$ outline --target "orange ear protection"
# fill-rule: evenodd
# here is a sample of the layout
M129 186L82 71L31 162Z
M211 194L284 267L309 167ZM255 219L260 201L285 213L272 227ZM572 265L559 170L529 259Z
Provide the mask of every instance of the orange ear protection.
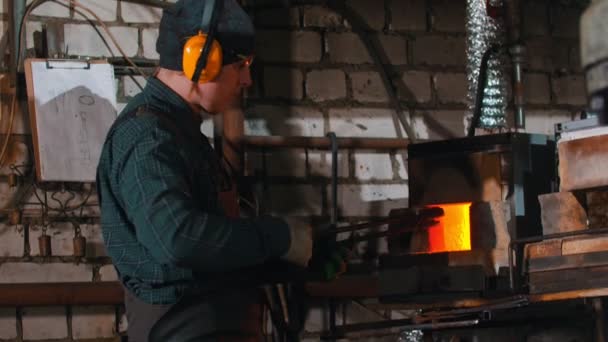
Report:
M219 17L223 0L206 0L203 16L201 28L198 34L188 39L184 47L182 64L184 73L192 82L205 83L214 80L219 74L221 70L223 57L221 45L215 39Z

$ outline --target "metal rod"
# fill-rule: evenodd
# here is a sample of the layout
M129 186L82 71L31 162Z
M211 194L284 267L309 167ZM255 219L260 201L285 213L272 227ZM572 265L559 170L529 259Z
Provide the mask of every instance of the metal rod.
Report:
M157 0L122 0L122 2L128 2L155 7L164 8L162 9L169 8L173 5L173 4L169 2L165 2Z
M331 151L332 159L332 168L331 189L332 203L331 220L331 224L332 228L335 228L337 224L338 212L338 146L337 137L334 132L330 132L326 135L330 140Z
M330 138L324 137L310 137L294 136L290 137L276 136L244 136L242 141L245 146L251 148L300 148L323 149L328 149L332 146ZM409 144L409 140L400 138L354 138L337 138L337 144L343 149L367 149L390 150L405 149Z
M336 327L338 332L343 334L368 330L373 330L398 327L403 331L416 330L428 330L443 329L463 327L473 326L479 324L480 319L475 319L458 321L416 324L411 324L413 320L407 319L402 319L398 320L392 320L372 322L354 324L338 326Z

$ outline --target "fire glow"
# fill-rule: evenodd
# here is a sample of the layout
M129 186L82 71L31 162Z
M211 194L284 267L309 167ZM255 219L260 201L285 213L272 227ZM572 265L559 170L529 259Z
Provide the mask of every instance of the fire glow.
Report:
M436 219L438 222L428 229L428 239L429 243L427 253L451 252L460 251L466 251L471 250L470 213L470 208L472 203L467 203L445 204L429 206L432 207L439 207L443 209L444 215Z

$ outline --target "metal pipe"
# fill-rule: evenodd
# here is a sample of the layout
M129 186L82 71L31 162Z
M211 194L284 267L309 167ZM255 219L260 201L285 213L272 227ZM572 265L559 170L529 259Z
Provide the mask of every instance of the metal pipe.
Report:
M331 140L326 137L306 137L296 136L292 137L274 136L245 136L242 140L244 146L252 148L299 148L322 149L329 149L331 146ZM337 138L338 145L343 149L367 149L390 150L405 149L409 144L409 140L400 138Z
M162 9L170 8L173 4L169 2L165 2L157 0L122 0L122 2L128 2L155 7L164 8Z
M0 307L46 306L79 305L119 305L123 304L124 296L123 289L119 282L92 282L88 283L37 283L15 284L0 284Z
M330 140L331 153L332 157L332 178L331 191L332 201L331 222L332 229L336 228L337 224L338 212L338 143L336 134L334 132L330 132L326 135Z
M524 93L523 72L524 67L526 50L521 38L522 26L522 14L521 0L505 0L506 14L506 23L508 39L509 51L512 60L513 68L512 72L513 76L512 86L513 90L514 110L515 108L514 123L516 129L525 129Z
M512 60L513 66L513 96L515 112L514 119L515 120L514 124L516 129L525 129L525 115L524 106L525 102L524 95L523 69L525 60L525 47L521 44L517 44L510 47L509 50Z
M12 6L9 9L11 14L10 31L10 36L12 49L11 56L11 65L10 69L12 77L15 77L13 80L16 80L16 76L18 69L18 60L19 52L22 47L20 45L20 36L21 32L20 29L23 18L25 13L26 7L26 0L15 0L8 3Z

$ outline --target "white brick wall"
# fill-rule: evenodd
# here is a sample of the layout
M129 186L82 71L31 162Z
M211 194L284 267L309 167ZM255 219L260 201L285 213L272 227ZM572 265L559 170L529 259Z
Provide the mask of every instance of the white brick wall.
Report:
M409 189L407 185L403 184L364 184L362 185L339 185L338 190L339 205L340 211L343 216L387 216L391 209L400 208L404 208L408 206L408 197Z
M298 136L324 136L324 122L322 113L318 110L313 108L297 106L282 106L259 105L248 109L245 114L246 119L245 133L249 135L275 135Z
M386 89L378 72L371 72L365 71L363 72L359 72L351 73L350 75L352 83L353 95L353 100L360 102L388 102L388 95Z
M68 331L66 313L66 309L63 307L37 307L35 308L24 308L22 312L23 338L26 340L38 340L59 339L68 338Z
M53 2L46 2L36 8L32 13L32 15L48 17L68 18L70 16L70 12L69 8L58 4ZM27 2L28 6L33 0L28 0Z
M118 4L116 0L105 0L101 1L97 0L79 0L80 3L90 9L105 22L112 22L117 20L117 12ZM83 11L83 16L75 13L75 18L80 20L85 19L91 17L89 13Z
M158 8L125 2L121 2L121 12L122 18L125 22L134 23L159 23L162 15L162 10Z
M341 70L337 69L326 69L322 70L316 70L309 72L306 76L306 91L307 97L316 102L331 100L334 100L346 97L347 94L345 73Z
M120 53L102 28L98 28L111 48L109 51L100 37L99 37L94 28L87 24L65 24L64 29L65 41L68 46L70 54L74 54L86 56L111 56L110 50L118 57ZM109 30L114 36L121 47L129 57L135 56L138 51L138 29L133 27L110 27Z
M28 262L7 262L0 265L0 283L25 283L48 282L88 282L92 280L92 266L87 264L55 263L49 263L39 264Z
M142 91L141 90L137 84L133 81L132 77L126 76L123 77L124 96L128 97L132 97L140 93ZM147 81L145 80L147 79L142 76L134 76L135 80L141 85L141 87L145 88Z
M145 58L156 60L159 59L159 55L156 50L156 44L159 34L158 29L152 28L144 28L142 31L142 40L143 54Z
M389 154L379 153L354 153L355 173L355 178L362 180L388 180L393 178L393 171L392 162Z
M331 152L309 151L308 154L308 162L310 170L310 174L313 176L319 176L328 178L331 177L332 171L332 157ZM343 178L348 178L350 174L349 169L349 159L347 153L338 152L338 177Z
M13 308L0 308L0 339L13 339L17 337L17 331L16 310Z
M40 22L36 21L28 21L26 24L26 49L30 49L34 47L34 40L33 35L35 31L41 32L42 28L42 24Z
M557 123L569 121L573 119L573 117L571 113L567 111L557 110L530 110L526 112L526 132L544 134L552 136L555 134L554 125Z
M397 131L401 132L400 126L396 126L393 120L393 111L389 109L363 108L354 108L352 109L330 109L329 114L329 131L333 131L340 137L377 137L386 138L397 137Z
M116 318L115 307L91 307L87 306L85 307L72 307L72 334L74 339L84 339L107 338L114 337L115 333Z
M293 216L299 216L320 215L322 210L322 203L321 190L320 186L308 185L275 185L270 188L270 200L273 213L278 215Z

